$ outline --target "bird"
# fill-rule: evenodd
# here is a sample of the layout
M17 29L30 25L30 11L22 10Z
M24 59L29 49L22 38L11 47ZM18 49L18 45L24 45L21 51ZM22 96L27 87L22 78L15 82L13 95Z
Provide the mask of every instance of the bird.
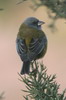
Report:
M26 18L20 26L16 39L16 46L17 52L20 57L20 58L23 63L23 64L20 74L22 75L31 73L30 72L30 65L32 61L35 61L43 57L45 54L47 50L47 38L45 34L42 30L42 27L41 26L46 23L42 21L41 21L37 18L33 17L29 17L27 18Z

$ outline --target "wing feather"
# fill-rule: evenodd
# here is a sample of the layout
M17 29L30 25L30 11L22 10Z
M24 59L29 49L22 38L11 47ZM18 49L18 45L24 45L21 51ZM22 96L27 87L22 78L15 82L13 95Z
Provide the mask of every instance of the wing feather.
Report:
M31 61L35 59L38 54L41 53L41 52L44 48L46 44L47 46L47 39L44 37L37 39L33 39L32 37L32 41L30 43L29 47L27 48L25 41L26 40L18 39L18 37L16 41L17 45L17 51L23 61L27 61L27 60Z

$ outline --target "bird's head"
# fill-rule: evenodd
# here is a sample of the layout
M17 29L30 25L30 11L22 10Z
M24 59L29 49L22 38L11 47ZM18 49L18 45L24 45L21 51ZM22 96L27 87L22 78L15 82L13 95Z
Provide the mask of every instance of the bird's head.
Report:
M24 24L29 25L27 26L31 27L41 30L41 25L42 25L46 22L40 21L36 18L34 17L30 17L28 18L24 21Z

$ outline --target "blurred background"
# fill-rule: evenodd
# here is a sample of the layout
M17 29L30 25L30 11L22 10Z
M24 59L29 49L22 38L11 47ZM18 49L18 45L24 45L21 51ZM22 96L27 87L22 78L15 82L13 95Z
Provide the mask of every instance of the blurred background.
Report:
M0 94L3 91L5 91L5 95L4 93L5 99L3 100L23 100L23 96L24 94L21 90L21 89L25 89L25 85L18 80L19 77L18 72L20 72L22 65L22 63L16 51L16 37L20 26L24 19L27 19L25 18L33 16L39 19L44 21L45 23L42 28L46 35L48 40L48 47L47 52L45 56L42 60L43 60L44 64L47 68L48 69L47 73L50 75L51 74L56 74L57 78L56 79L59 85L60 84L61 86L59 91L62 92L66 87L66 54L66 28L65 19L60 18L54 23L55 27L56 28L51 28L47 26L52 24L49 23L52 23L52 19L48 16L48 12L47 14L48 8L46 6L42 6L40 7L35 11L32 9L31 9L30 5L33 3L29 1L26 1L20 4L15 5L18 1L13 0L15 1L8 0L8 4L6 1L7 0L0 0L0 33Z

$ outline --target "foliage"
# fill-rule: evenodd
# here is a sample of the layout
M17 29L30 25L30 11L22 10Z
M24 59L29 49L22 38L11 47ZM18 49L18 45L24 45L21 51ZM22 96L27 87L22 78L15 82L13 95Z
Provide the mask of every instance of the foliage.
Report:
M0 11L3 11L5 9L1 8L0 7Z
M54 19L61 18L66 18L66 0L31 0L34 5L35 6L31 6L32 9L37 10L39 7L44 6L45 6L53 12L51 13L55 13L55 17L51 16L50 14L50 10L49 12L49 13L48 13L50 17ZM23 3L25 1L30 1L28 0L21 0L20 3Z
M25 97L24 95L25 100L66 100L65 94L66 90L64 90L61 94L58 92L59 88L59 86L55 80L56 76L57 75L52 75L48 76L47 73L47 69L43 64L39 64L35 62L35 63L32 64L32 73L31 71L27 78L26 76L22 77L20 74L21 80L22 81L25 83L27 90L23 90L21 91L27 92L27 96Z
M4 92L3 91L0 95L0 100L4 99L3 94L4 96Z
M23 3L25 1L32 1L32 5L30 5L31 9L33 9L35 12L38 8L43 7L47 7L47 13L49 17L52 21L48 26L51 28L53 32L57 29L55 25L55 23L57 20L57 19L61 18L66 19L66 0L20 0L22 1L18 2L18 4Z
M66 0L8 0L4 1L6 0L1 0L0 3L4 4L4 7L6 4L6 6L10 4L13 4L15 1L16 3L15 4L18 5L28 1L30 1L28 2L32 1L32 5L29 5L29 7L35 11L39 8L42 7L46 7L47 9L47 13L49 17L50 17L52 21L48 26L53 29L51 30L54 31L56 30L55 23L57 20L57 19L61 18L66 19ZM0 11L3 11L3 8L0 8ZM18 1L19 2L17 2L17 1ZM13 3L11 3L11 2L12 2Z
M66 0L38 0L40 2L36 2L38 1L36 0L32 0L33 4L34 2L35 10L40 7L43 6L45 6L50 9L54 14L55 12L55 16L57 16L53 18L66 18ZM51 17L51 16L50 15L50 17Z

